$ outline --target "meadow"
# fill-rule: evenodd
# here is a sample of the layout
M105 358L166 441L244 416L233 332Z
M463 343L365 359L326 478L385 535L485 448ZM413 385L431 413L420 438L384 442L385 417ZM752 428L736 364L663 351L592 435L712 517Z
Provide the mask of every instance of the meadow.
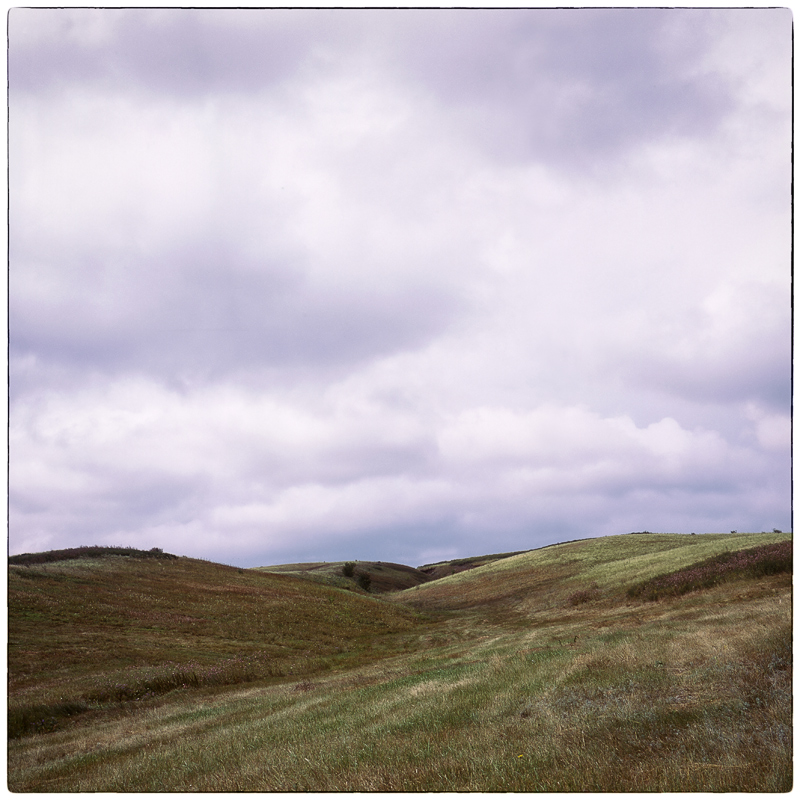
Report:
M21 791L788 791L792 785L792 560L759 570L754 548L791 546L791 534L775 534L629 535L577 541L521 553L387 594L375 595L291 574L233 568L187 559L81 559L9 568L9 789ZM634 587L676 585L694 568L711 563L730 565L716 571L713 582L651 599Z

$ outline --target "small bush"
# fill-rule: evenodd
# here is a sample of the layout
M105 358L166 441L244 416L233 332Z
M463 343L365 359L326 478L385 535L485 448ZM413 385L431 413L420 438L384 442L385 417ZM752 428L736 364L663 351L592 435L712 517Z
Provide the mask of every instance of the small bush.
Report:
M600 589L597 588L597 584L595 583L585 589L580 589L576 592L573 592L567 599L567 603L572 606L578 606L584 603L591 603L592 601L600 599Z
M601 595L599 589L595 586L585 589L579 590L570 595L568 599L569 606L575 606L600 599Z
M342 574L346 577L354 577L355 566L354 562L349 561L344 564L342 568Z
M358 575L357 581L359 586L366 591L370 592L371 582L371 576L367 573L363 572Z
M89 710L90 706L84 701L64 701L48 705L32 705L8 710L7 734L9 739L15 739L27 734L49 732L57 729L64 719L77 715Z

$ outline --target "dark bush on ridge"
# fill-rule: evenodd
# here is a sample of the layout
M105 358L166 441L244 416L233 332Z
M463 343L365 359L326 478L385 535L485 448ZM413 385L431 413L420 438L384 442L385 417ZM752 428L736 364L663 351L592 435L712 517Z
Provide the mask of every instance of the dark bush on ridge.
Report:
M124 556L138 558L177 559L176 555L165 553L159 548L154 548L148 551L139 550L135 548L126 547L83 546L76 548L71 548L30 554L30 553L15 555L8 558L9 565L30 565L84 558L99 558L105 556Z
M792 540L721 554L672 573L660 575L629 588L627 592L629 597L655 601L662 598L679 596L695 590L710 588L724 581L737 578L754 578L793 571Z

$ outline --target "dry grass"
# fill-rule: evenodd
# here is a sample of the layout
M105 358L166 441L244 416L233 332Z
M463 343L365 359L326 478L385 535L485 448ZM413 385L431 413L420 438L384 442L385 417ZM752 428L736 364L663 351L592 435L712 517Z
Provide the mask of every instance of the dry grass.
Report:
M170 561L143 560L116 557L9 567L9 705L10 735L17 735L27 729L51 729L73 714L118 701L140 700L185 687L232 685L251 680L310 674L377 657L382 651L402 647L403 635L423 623L418 614L370 598L292 578L182 558Z
M526 595L524 580L512 570L500 570L514 585L500 590L470 586L467 607L454 609L459 597L450 589L428 595L423 605L434 613L434 599L446 607L435 622L403 631L405 650L382 651L382 658L308 676L236 687L193 687L131 705L114 716L80 717L63 729L13 740L9 748L9 786L18 791L729 791L787 791L792 785L791 621L791 577L777 574L726 584L657 603L627 602L623 582L597 581L601 598L571 606L569 596L604 571L597 551L610 544L597 539L594 551L569 555L585 562L584 570L546 554L556 575L568 570L576 582L563 587L540 563L519 562L532 581ZM402 594L415 602L436 584ZM681 558L662 561L662 573ZM614 541L605 555L620 555ZM482 590L489 605L475 602Z

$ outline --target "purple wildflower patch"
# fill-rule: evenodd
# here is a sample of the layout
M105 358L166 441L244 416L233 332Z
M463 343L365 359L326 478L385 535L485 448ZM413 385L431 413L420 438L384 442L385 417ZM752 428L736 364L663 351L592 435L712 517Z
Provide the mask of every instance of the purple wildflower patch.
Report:
M792 540L721 554L674 572L657 576L629 588L627 593L629 597L654 601L662 598L679 596L692 591L710 588L728 580L740 578L754 578L781 573L793 573L793 555Z

